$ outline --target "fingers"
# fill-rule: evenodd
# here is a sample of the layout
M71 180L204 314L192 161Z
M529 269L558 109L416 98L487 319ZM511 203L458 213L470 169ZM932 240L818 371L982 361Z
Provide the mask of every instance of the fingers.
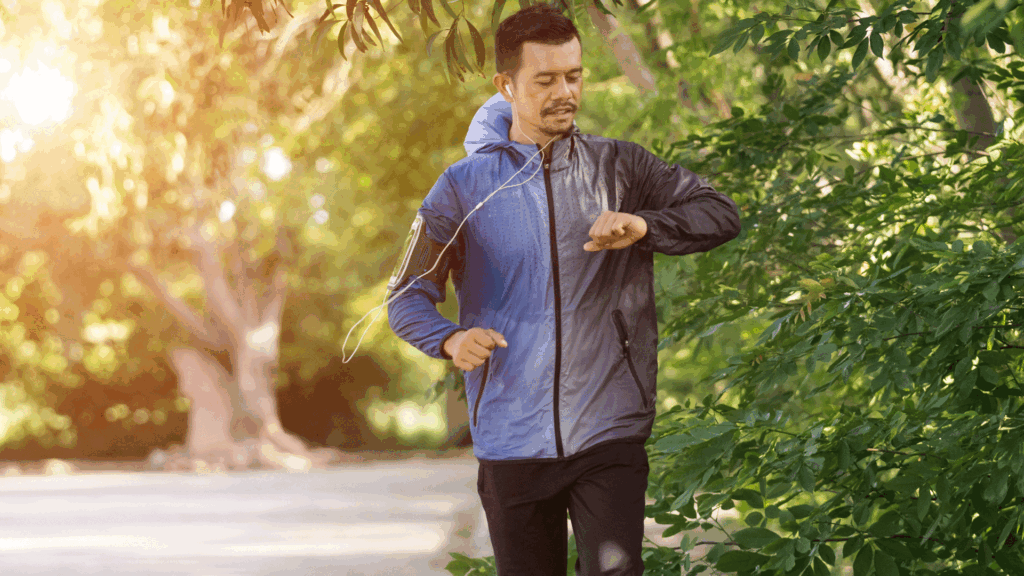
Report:
M629 214L606 211L594 222L589 233L592 240L584 244L584 250L592 252L608 249L616 250L627 247L635 242L644 233L642 229L634 228L635 217Z
M498 346L508 347L505 337L496 331L489 329L473 328L466 332L465 336L459 344L457 355L453 359L454 364L460 369L467 371L472 371L484 363L491 355L494 348Z
M507 348L508 344L503 335L492 329L487 329L487 333L495 344L502 347Z
M601 231L601 235L606 243L616 237L618 235L614 232L620 224L620 220L617 213L609 213L609 218L607 218Z

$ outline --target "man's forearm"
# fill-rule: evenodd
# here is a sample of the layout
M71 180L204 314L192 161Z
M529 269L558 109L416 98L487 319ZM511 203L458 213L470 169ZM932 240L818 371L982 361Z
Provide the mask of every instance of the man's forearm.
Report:
M439 359L446 359L443 345L451 335L463 329L439 313L434 302L417 286L413 286L388 305L388 317L390 326L396 335L429 356Z
M637 243L639 247L671 255L682 255L710 250L736 237L740 231L740 222L738 210L734 202L726 196L712 189L709 189L696 193L695 197L682 204L658 210L637 211L636 215L642 217L648 225L648 233Z

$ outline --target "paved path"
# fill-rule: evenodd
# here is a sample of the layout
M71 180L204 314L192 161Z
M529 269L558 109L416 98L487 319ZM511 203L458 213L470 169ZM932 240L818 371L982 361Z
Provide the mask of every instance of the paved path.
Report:
M67 476L0 477L0 574L54 576L171 576L443 576L452 550L476 557L491 555L486 525L476 492L477 461L470 456L444 459L419 458L351 463L309 473L265 472L206 474L151 472L89 472ZM677 543L680 537L665 541L658 537L662 529L648 519L648 535L663 544Z
M263 576L278 575L423 576L444 575L450 549L487 556L486 526L471 528L480 522L478 498L475 491L476 461L470 458L434 460L420 459L352 464L306 474L259 472L219 474L153 473L91 473L68 476L29 476L0 478L0 575L100 575Z

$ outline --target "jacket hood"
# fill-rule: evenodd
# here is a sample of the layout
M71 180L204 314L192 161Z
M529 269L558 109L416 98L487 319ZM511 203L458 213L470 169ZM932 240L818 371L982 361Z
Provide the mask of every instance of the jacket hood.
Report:
M464 141L464 146L468 155L478 152L486 152L498 149L514 149L520 152L531 154L536 151L536 146L532 144L522 144L509 139L509 132L511 128L513 118L511 105L499 92L490 97L478 110L473 118ZM572 131L569 140L581 133L574 118ZM558 141L554 150L558 152Z

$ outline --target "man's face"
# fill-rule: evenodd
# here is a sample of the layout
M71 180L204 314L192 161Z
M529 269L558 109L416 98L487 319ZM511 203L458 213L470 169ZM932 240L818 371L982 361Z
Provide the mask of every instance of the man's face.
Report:
M519 69L514 81L515 110L518 116L521 131L534 136L541 135L546 139L569 132L579 107L582 94L582 53L579 41L575 38L561 45L552 45L530 42L523 43Z

